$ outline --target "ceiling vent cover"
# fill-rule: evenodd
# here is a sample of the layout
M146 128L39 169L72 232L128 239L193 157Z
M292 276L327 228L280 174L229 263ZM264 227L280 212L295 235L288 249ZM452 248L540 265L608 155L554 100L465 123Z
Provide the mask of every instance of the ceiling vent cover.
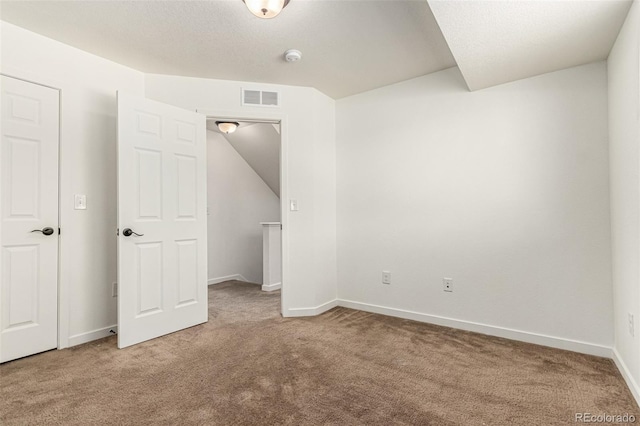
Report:
M272 91L246 90L244 88L242 91L242 106L258 106L279 107L279 93Z

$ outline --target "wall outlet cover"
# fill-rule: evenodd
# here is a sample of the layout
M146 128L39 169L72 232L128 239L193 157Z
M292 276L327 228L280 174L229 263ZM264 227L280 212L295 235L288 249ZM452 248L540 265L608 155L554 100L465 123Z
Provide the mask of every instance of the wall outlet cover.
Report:
M451 278L445 278L447 277L443 278L443 290L446 292L453 292L453 279Z

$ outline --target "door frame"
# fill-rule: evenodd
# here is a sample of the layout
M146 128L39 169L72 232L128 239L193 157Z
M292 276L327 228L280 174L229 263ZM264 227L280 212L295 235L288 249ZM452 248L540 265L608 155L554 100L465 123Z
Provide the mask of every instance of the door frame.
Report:
M44 79L34 76L30 73L22 70L7 68L6 71L0 71L0 75L51 89L58 91L58 200L58 218L57 229L61 230L62 217L61 202L61 179L62 145L63 133L62 120L63 114L62 107L63 93L62 86L59 82L52 80ZM57 271L56 281L57 285L57 349L59 350L68 347L69 335L69 304L68 291L67 287L60 278L62 264L61 245L62 235L60 231L58 238L58 248Z
M208 118L213 117L220 119L250 121L268 121L279 122L280 126L280 212L281 236L281 314L288 311L287 288L289 273L289 217L288 202L289 198L288 163L288 148L289 122L287 114L276 112L260 112L241 109L235 110L217 110L202 108L196 108L196 112L203 114Z

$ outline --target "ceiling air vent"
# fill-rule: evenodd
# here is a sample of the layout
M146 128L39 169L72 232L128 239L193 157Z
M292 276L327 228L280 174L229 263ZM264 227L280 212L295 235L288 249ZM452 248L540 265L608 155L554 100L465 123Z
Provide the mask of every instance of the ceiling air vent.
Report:
M279 93L271 91L247 90L242 89L242 106L264 106L275 107L279 106Z

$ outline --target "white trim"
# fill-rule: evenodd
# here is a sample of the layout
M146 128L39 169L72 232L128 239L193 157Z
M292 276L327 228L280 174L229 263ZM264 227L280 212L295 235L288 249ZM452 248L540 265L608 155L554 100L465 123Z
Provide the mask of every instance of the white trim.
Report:
M248 281L245 277L240 274L235 274L231 275L208 279L208 285L213 285L221 283L227 281L234 280L248 282Z
M278 111L253 111L246 107L240 107L239 109L222 111L220 110L211 110L204 108L196 108L196 112L203 114L209 117L236 119L243 116L247 120L267 120L281 123L280 124L280 220L282 228L281 235L281 263L282 267L281 274L281 311L284 317L288 315L284 314L289 311L288 306L290 305L287 291L290 273L289 244L289 213L288 199L297 197L290 194L288 177L289 173L288 153L289 147L289 122L288 115Z
M62 90L63 86L62 82L56 79L52 79L24 69L3 65L0 68L0 74L17 79L58 90Z
M269 285L263 284L261 288L263 292L264 291L268 291L267 292L281 289L281 282L277 282L279 283L274 283Z
M304 308L295 308L289 309L283 313L283 317L296 317L315 316L323 313L337 306L338 306L338 300L337 299L330 301L316 307Z
M63 161L62 156L63 128L63 85L60 80L51 79L23 69L2 65L0 68L0 75L45 87L58 91L58 224L57 224L59 231L62 227L62 189L61 166ZM58 234L58 252L57 273L57 346L58 350L66 348L70 346L69 325L69 298L67 294L68 288L66 281L62 279L62 234Z
M640 387L631 374L626 364L623 360L616 348L613 348L612 353L612 358L617 367L620 372L637 403L640 405Z
M371 304L339 299L338 306L407 319L479 333L519 341L602 357L611 358L611 347L592 343L556 337L495 326L415 312L406 310L390 308Z
M68 338L69 347L75 346L112 335L112 329L117 335L117 325L113 325L111 326L98 329L92 331L71 336Z

